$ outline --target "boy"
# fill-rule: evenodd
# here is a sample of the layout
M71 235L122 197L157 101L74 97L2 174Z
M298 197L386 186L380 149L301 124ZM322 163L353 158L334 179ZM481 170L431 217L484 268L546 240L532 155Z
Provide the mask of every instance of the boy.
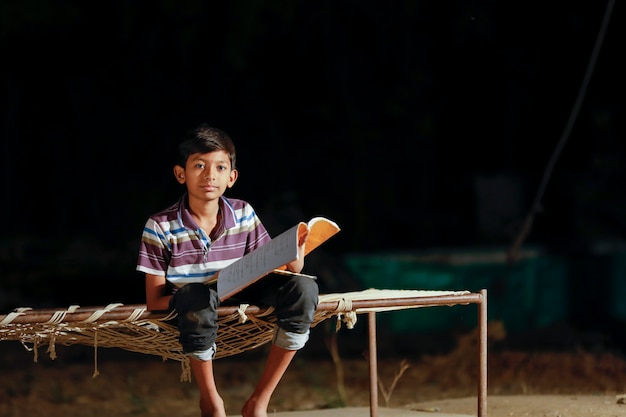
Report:
M199 389L201 417L226 417L224 403L217 390L214 378L212 361L215 356L219 299L215 290L219 270L268 242L271 238L250 204L242 200L223 197L224 192L233 186L238 177L235 147L230 137L219 129L203 124L191 132L190 136L179 145L180 157L173 169L176 180L186 187L186 191L176 204L149 217L143 230L137 266L138 271L145 273L146 303L149 310L176 309L182 349L189 357L192 373ZM277 322L274 337L265 368L256 388L241 410L243 417L266 417L271 396L295 354L308 340L310 328L318 301L318 287L314 279L297 276L263 280L254 285L254 291L243 291L235 296L240 300L275 307ZM304 235L298 243L299 258L286 266L291 272L300 272L304 265Z

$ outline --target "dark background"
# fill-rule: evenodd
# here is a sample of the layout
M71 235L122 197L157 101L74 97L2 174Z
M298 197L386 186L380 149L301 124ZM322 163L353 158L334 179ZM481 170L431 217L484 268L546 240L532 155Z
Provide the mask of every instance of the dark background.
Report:
M237 143L240 178L228 195L250 200L273 235L310 216L323 215L337 221L343 230L322 249L336 259L351 253L404 252L450 248L511 247L531 209L543 178L549 178L530 232L523 242L574 259L600 245L623 249L626 225L623 57L624 8L619 3L612 11L596 62L592 55L609 2L381 1L160 1L54 2L32 1L0 1L2 56L2 264L2 308L71 302L82 304L143 301L141 277L134 272L138 243L146 217L174 202L182 191L171 173L178 140L197 123L207 122L227 131ZM582 276L574 287L583 289L588 281L602 288L590 302L602 307L608 284L594 274ZM572 112L591 61L596 63L579 112ZM557 158L553 170L545 177L551 156ZM564 138L562 152L553 153ZM575 122L567 135L568 119Z

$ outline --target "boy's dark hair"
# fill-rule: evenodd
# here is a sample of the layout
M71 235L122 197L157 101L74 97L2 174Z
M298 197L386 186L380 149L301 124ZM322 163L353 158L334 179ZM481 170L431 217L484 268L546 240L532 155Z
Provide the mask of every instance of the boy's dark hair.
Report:
M219 129L206 124L202 124L189 132L187 139L180 143L179 148L179 157L176 164L184 168L189 156L196 153L207 153L222 150L228 153L230 160L232 169L236 169L236 151L234 143L227 133Z

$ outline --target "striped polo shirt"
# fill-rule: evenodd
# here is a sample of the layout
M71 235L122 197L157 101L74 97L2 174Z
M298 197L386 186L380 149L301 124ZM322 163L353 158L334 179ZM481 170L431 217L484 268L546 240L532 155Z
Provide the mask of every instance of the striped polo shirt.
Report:
M197 224L189 211L186 193L179 201L170 207L151 216L147 221L143 230L136 270L141 272L166 277L167 281L177 287L194 282L214 283L217 279L214 274L272 239L271 238L250 204L242 200L221 197L219 202L223 220L217 238L213 241Z

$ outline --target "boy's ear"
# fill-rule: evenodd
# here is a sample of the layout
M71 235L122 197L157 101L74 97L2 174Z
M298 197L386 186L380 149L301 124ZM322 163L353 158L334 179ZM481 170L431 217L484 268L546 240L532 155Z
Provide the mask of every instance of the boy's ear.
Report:
M236 169L232 169L234 170L231 170L228 184L228 188L231 188L234 184L236 181L238 177L238 170Z
M185 182L185 173L184 169L180 166L179 165L175 165L173 169L173 172L176 179L180 184L184 184Z

